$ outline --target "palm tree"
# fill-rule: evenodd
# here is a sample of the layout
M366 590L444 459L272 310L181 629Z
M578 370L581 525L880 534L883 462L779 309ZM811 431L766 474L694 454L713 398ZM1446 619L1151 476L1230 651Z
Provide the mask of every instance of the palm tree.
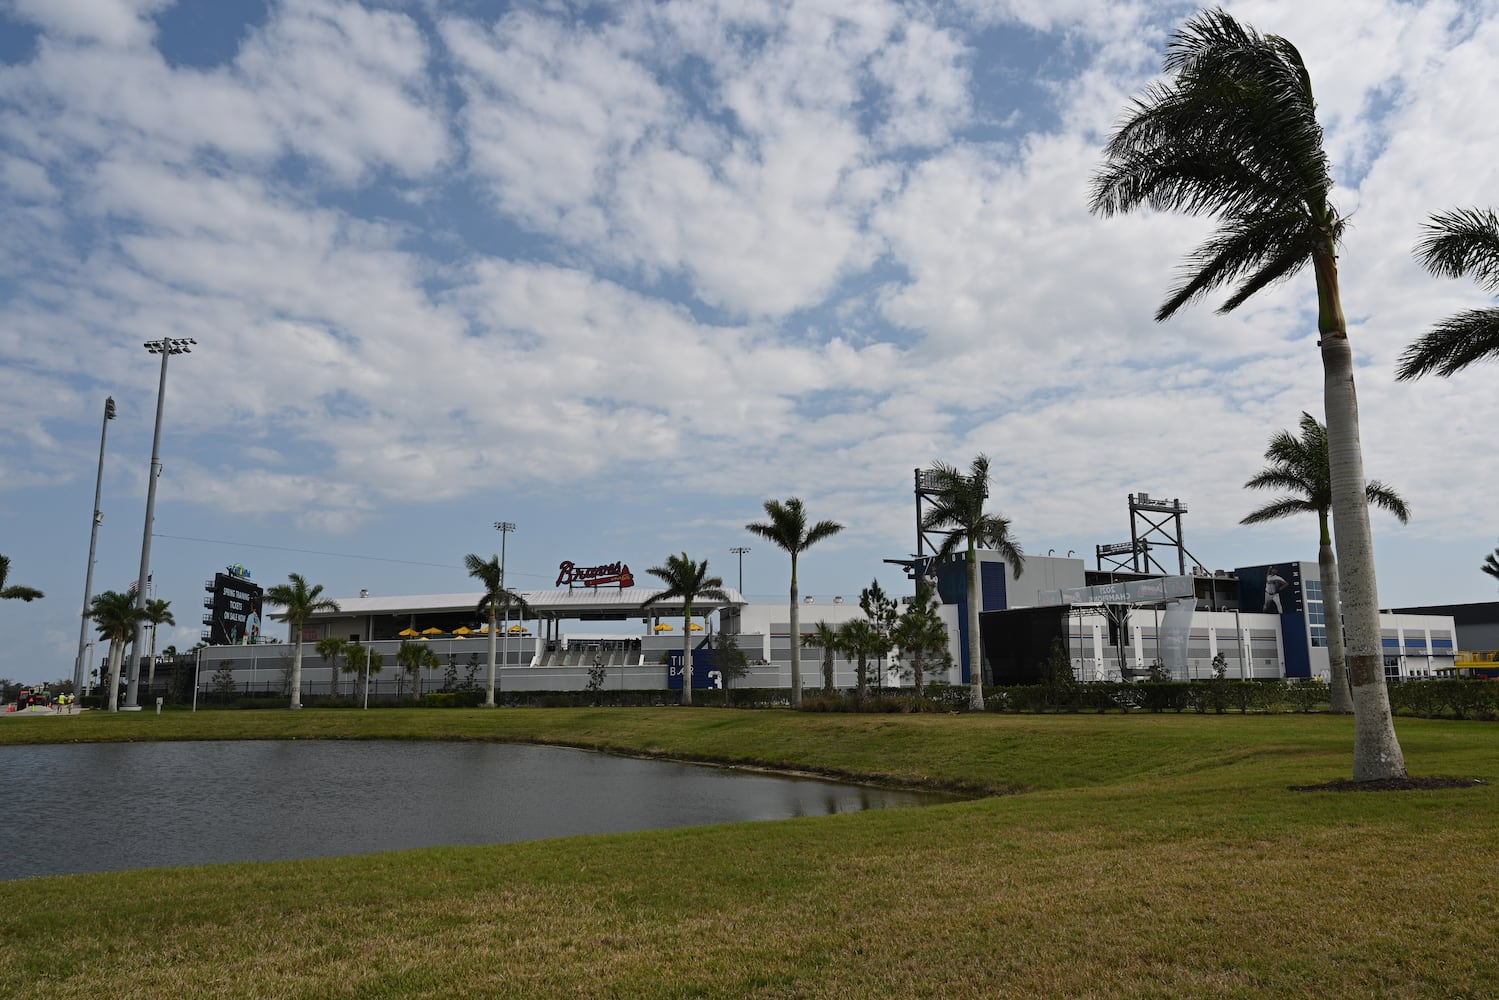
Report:
M1489 575L1499 579L1499 548L1496 548L1493 553L1486 555L1484 563L1481 566L1482 571Z
M1257 524L1305 513L1318 515L1320 532L1319 559L1331 675L1330 711L1345 714L1353 711L1346 669L1337 566L1328 522L1332 500L1326 427L1309 414L1302 413L1299 437L1283 430L1271 438L1265 457L1271 464L1245 483L1247 489L1283 491L1288 494L1271 501L1243 518L1241 524ZM1393 513L1403 525L1409 521L1409 510L1405 502L1393 489L1373 480L1366 485L1367 502Z
M38 589L27 586L17 585L7 585L8 576L10 569L10 557L0 554L0 599L17 599L27 602L44 597L44 593Z
M1415 252L1428 271L1439 277L1473 276L1480 286L1492 293L1499 293L1499 218L1493 210L1464 209L1433 215ZM1401 356L1396 379L1410 380L1431 372L1447 377L1482 359L1499 359L1499 308L1465 310L1447 318L1415 342Z
M486 707L495 707L497 621L500 609L518 609L529 618L530 609L519 593L504 587L503 568L499 555L494 555L487 561L475 554L465 555L465 566L470 576L479 580L484 585L484 593L476 608L477 613L488 615L488 666Z
M301 709L301 672L303 653L303 628L308 617L320 612L337 612L341 609L334 599L321 597L323 589L321 584L309 587L305 578L297 573L290 573L288 583L271 586L265 593L265 598L268 602L284 607L285 611L277 616L291 624L294 635L294 652L290 688L290 709Z
M349 645L345 639L335 636L326 636L316 642L315 649L322 659L330 665L330 697L336 698L338 694L338 686L339 660Z
M679 556L669 555L664 566L652 567L646 571L661 580L667 586L645 600L641 606L647 607L660 602L681 599L683 603L683 681L681 705L690 705L692 701L692 632L691 623L693 602L699 598L720 601L728 600L721 578L707 575L708 561L696 562L685 551Z
M889 646L886 636L872 620L854 619L844 624L838 634L839 647L848 658L855 660L856 666L857 698L861 706L866 702L868 689L868 663L871 658L877 656L883 657Z
M148 690L154 683L154 677L156 658L157 626L164 624L175 627L175 619L170 610L170 601L162 599L147 599L144 610L144 621L151 626L152 633L148 671Z
M804 638L809 645L818 647L822 650L823 658L822 664L824 693L830 696L834 690L834 660L836 652L841 648L839 629L830 625L825 621L819 621Z
M1310 263L1315 276L1337 551L1342 569L1345 634L1356 708L1353 778L1368 781L1407 774L1390 713L1380 640L1375 569L1365 490L1351 347L1339 292L1336 250L1345 222L1329 201L1333 181L1307 71L1298 50L1283 37L1261 35L1218 9L1198 13L1173 35L1163 66L1172 79L1151 85L1107 144L1104 165L1093 181L1092 210L1107 217L1144 207L1214 217L1220 225L1208 240L1189 254L1181 281L1158 310L1155 319L1163 322L1186 304L1223 285L1238 284L1219 311L1230 312L1265 287L1288 278Z
M983 680L983 656L979 615L982 608L981 587L977 550L981 547L994 549L1013 567L1016 578L1023 572L1024 558L1019 544L1011 537L1009 519L985 513L983 508L988 495L990 473L988 457L980 453L973 461L966 475L953 466L938 461L921 481L931 497L931 505L922 517L922 531L948 531L934 558L939 563L949 559L962 543L967 547L967 601L968 667L970 675L970 710L979 711L984 709Z
M794 497L783 502L772 499L762 504L769 521L746 524L746 530L767 539L788 553L791 559L790 604L791 670L791 702L793 710L801 708L802 692L801 685L799 599L797 570L799 555L814 544L843 530L842 524L829 520L820 521L809 528L802 500Z
M891 640L901 657L909 659L918 702L923 698L925 665L928 659L942 656L948 650L948 631L938 612L938 602L929 585L918 581L916 597L896 622L891 634Z
M108 661L109 673L108 688L108 711L118 711L119 682L125 647L134 639L137 626L144 620L144 611L136 607L135 594L107 591L92 598L89 616L95 623L100 638L109 640Z

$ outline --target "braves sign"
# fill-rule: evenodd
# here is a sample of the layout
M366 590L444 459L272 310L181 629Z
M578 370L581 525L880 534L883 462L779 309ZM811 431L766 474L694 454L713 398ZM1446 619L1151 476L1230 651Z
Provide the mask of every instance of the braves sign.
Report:
M570 589L576 586L591 588L603 586L633 587L634 580L628 565L621 562L589 567L580 567L571 561L563 561L559 566L559 574L554 586L560 587L565 585Z

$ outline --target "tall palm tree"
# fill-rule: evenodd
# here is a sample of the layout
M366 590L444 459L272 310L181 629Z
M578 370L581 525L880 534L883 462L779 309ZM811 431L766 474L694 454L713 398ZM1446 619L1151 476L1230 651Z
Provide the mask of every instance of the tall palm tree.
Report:
M1132 108L1105 148L1105 162L1093 181L1092 211L1108 216L1143 208L1213 217L1219 228L1188 256L1181 280L1155 314L1162 322L1188 303L1221 286L1238 283L1219 311L1232 311L1263 288L1288 278L1310 264L1315 275L1337 552L1342 569L1346 641L1356 715L1353 773L1357 781L1405 776L1406 768L1390 713L1380 640L1375 569L1365 490L1351 347L1339 292L1336 248L1345 223L1329 200L1333 182L1307 70L1297 49L1283 37L1262 35L1217 9L1192 16L1171 38L1163 66L1172 79L1151 85Z
M666 584L665 588L642 602L642 608L666 601L682 600L684 608L683 647L683 680L681 705L692 704L692 632L691 623L693 602L700 598L717 601L728 601L721 577L708 576L708 560L696 562L684 552L679 555L670 555L663 566L651 567L646 571Z
M10 568L10 557L0 554L0 599L17 599L27 602L44 597L44 593L36 588L20 585L7 585Z
M1471 276L1490 293L1499 293L1499 217L1493 210L1461 209L1431 216L1415 252L1428 271L1439 277ZM1478 361L1499 359L1499 308L1465 310L1445 319L1409 347L1400 358L1396 379L1409 380L1431 372L1447 377Z
M109 640L108 659L108 711L113 712L118 710L120 672L126 646L134 640L137 626L144 620L144 612L136 607L135 594L107 591L92 598L89 615L94 622L100 638Z
M1247 489L1283 491L1287 493L1243 517L1241 524L1257 524L1305 513L1316 513L1320 530L1319 561L1331 676L1330 692L1331 712L1347 714L1353 709L1346 668L1337 567L1329 525L1332 497L1326 427L1310 414L1302 413L1299 437L1283 430L1272 437L1264 456L1271 464L1245 483ZM1393 513L1403 525L1409 521L1409 510L1403 498L1391 488L1373 480L1366 485L1367 502Z
M144 620L151 628L151 636L150 657L148 663L148 689L153 685L156 660L157 628L162 625L176 626L175 618L170 610L170 601L162 599L148 599L144 609Z
M497 554L486 560L475 554L470 553L465 556L465 566L470 576L479 580L485 589L476 609L477 613L488 616L488 665L486 707L495 707L497 621L500 610L519 609L523 615L530 616L530 608L519 593L504 586L502 561Z
M748 523L745 528L752 533L769 540L791 556L790 600L791 674L791 702L793 709L800 709L802 699L800 652L801 643L799 611L798 562L800 554L813 545L843 530L843 525L831 520L823 520L809 527L802 501L794 497L784 502L772 499L764 502L763 507L769 521Z
M931 497L931 504L922 517L922 531L948 531L934 558L939 563L948 560L961 544L967 547L967 595L968 667L970 674L970 710L979 711L984 709L983 680L984 661L979 616L982 607L981 584L977 551L981 547L996 550L1012 567L1017 578L1023 573L1024 557L1020 546L1011 536L1009 519L985 513L984 506L988 496L990 473L987 455L978 454L966 474L946 463L938 462L923 477L923 485Z
M830 625L825 621L818 621L805 637L807 643L822 650L823 689L825 694L830 695L834 692L834 657L841 647L839 629Z
M314 649L324 661L330 665L330 697L337 697L339 688L338 684L339 660L344 654L348 646L347 640L337 636L327 636L317 641Z
M301 671L303 655L303 628L307 619L318 612L337 612L341 609L335 600L322 597L323 588L321 584L309 586L305 578L297 573L290 573L287 583L274 585L265 591L265 601L284 607L284 612L276 616L290 623L294 634L294 652L290 688L290 709L301 709Z

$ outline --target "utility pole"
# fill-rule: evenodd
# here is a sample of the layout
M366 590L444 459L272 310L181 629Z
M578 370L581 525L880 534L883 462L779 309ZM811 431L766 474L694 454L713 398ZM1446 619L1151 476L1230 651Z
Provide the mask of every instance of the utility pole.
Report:
M157 483L161 473L160 443L168 362L171 355L189 353L196 344L195 339L164 338L143 344L149 353L162 355L156 412L141 559L137 588L136 609L144 613L150 587L150 557ZM137 624L129 665L127 694L125 711L138 711L138 687L141 652L144 645L145 622L143 617Z
M494 529L502 533L502 546L500 570L500 586L502 593L505 589L505 566L506 544L508 534L516 529L516 523L505 521L498 521L494 523ZM510 617L510 605L507 599L505 621L505 628L501 636L501 667L508 661L508 640ZM496 685L501 687L502 670L496 670Z
M80 695L83 691L87 638L92 592L98 530L103 518L101 507L102 480L108 424L116 415L116 406L112 397L106 397L100 442L98 468L92 518L91 535L87 566L78 654L75 662L74 681L74 697Z

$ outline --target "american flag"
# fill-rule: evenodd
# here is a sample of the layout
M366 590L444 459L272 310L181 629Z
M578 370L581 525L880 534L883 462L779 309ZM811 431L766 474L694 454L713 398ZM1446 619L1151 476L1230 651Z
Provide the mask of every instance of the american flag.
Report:
M130 582L129 591L130 595L138 592L139 588L139 579ZM148 597L151 592L154 574L148 574L146 587Z

